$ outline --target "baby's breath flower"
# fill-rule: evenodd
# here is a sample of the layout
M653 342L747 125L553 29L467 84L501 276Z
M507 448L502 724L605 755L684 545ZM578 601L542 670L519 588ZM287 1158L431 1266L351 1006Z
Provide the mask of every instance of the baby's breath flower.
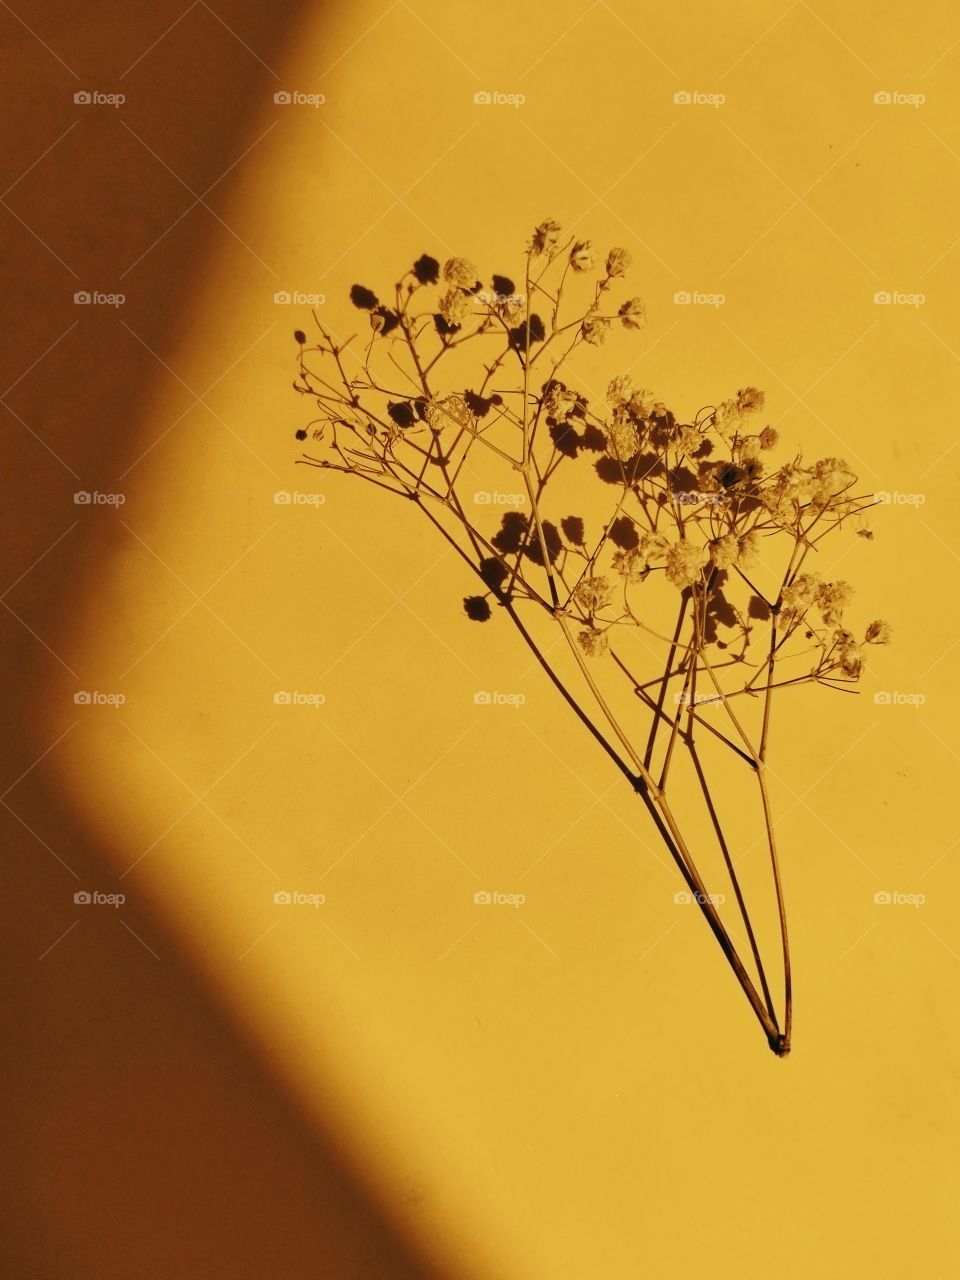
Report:
M650 389L643 387L634 389L629 401L629 409L637 418L647 419L654 415L658 409L664 408Z
M815 598L822 585L822 581L819 574L811 573L804 573L798 575L790 585L784 588L781 597L782 613L790 616L799 616L812 605Z
M428 425L437 431L454 426L467 426L472 424L473 416L463 396L456 393L441 399L434 399L427 402L424 412Z
M606 261L606 275L611 278L624 276L632 265L632 257L626 249L614 247L609 251Z
M627 415L617 414L610 423L606 424L608 452L623 461L628 460L636 455L639 449L639 437L635 423Z
M703 435L693 426L685 425L678 428L676 444L680 452L687 454L696 454L703 442Z
M443 269L443 278L451 283L466 289L472 288L476 284L478 277L477 269L471 261L462 257L452 257L445 262Z
M644 580L648 573L649 567L637 548L630 548L617 551L612 558L612 565L615 571L623 577L627 583L636 584Z
M569 260L572 268L576 273L592 272L596 266L594 253L590 240L575 242L571 248Z
M759 495L761 503L772 516L781 523L790 524L796 519L798 508L808 502L813 490L813 482L809 471L792 463L780 469L772 483L761 490Z
M710 556L718 569L727 569L741 565L747 566L758 552L759 536L754 530L745 535L739 538L735 533L728 533L715 540L710 547Z
M854 679L859 678L862 670L862 660L859 645L841 651L840 658L841 669L846 676Z
M723 570L734 566L737 562L739 554L739 542L737 536L729 532L713 542L710 548L710 556L717 568Z
M892 629L890 624L883 620L875 620L868 625L865 634L865 643L884 645L889 644L892 639Z
M558 242L559 234L561 230L560 224L553 219L546 219L535 228L529 247L530 251L536 256L542 255L555 247Z
M578 584L573 593L574 600L587 614L592 614L602 609L610 602L613 592L613 586L607 578L602 576L593 578L585 578Z
M742 415L741 409L737 402L733 400L722 401L716 408L710 419L711 424L718 433L725 438L731 438L741 423Z
M623 404L629 402L634 392L634 386L632 378L628 375L618 375L611 380L607 388L607 399L614 404Z
M385 302L364 285L354 284L349 296L375 329L345 367L342 342L323 327L315 344L298 328L295 390L310 397L310 422L296 431L296 440L327 440L323 458L300 457L371 482L424 508L437 497L457 526L456 538L438 518L432 522L470 556L483 592L463 598L465 618L483 624L501 603L529 644L530 638L512 602L553 598L552 620L571 638L582 670L605 654L612 669L622 626L635 628L630 680L647 703L620 733L628 781L642 793L678 861L686 860L685 832L663 820L669 766L693 750L678 707L654 787L638 753L648 753L678 661L692 702L702 674L715 674L716 691L698 696L716 704L737 693L771 693L780 686L816 683L850 692L878 647L891 642L891 625L880 618L849 631L851 584L795 570L817 563L821 535L843 524L869 538L862 516L871 503L843 459L775 458L778 433L767 421L763 394L757 387L728 387L728 397L682 418L626 374L607 369L606 397L571 389L557 379L583 383L566 361L582 343L600 347L618 322L631 331L646 327L646 305L619 283L633 264L625 248L600 249L546 219L532 231L518 281L486 272L483 287L471 260L423 256L399 275ZM468 491L482 480L463 465L477 440L490 445L503 467L483 474L483 485L518 487L517 467L527 481L527 495ZM790 1026L790 1001L758 1003L733 949L724 947L766 1030ZM787 576L774 605L752 583L767 573ZM767 742L766 713L748 715L740 737ZM588 272L583 302L567 300L562 282ZM490 352L463 345L475 330L493 339ZM767 1037L778 1056L790 1049L788 1032ZM436 286L427 311L416 301L420 286ZM531 360L545 353L544 370L530 382ZM312 371L320 356L333 365L326 377ZM753 749L743 753L730 734L729 744L749 764ZM768 836L774 820L765 804L762 817ZM561 670L554 681L565 694L569 683ZM568 702L578 711L577 689L569 685ZM607 362L582 351L587 366ZM398 335L409 350L399 362ZM600 491L583 494L578 479ZM722 848L728 838L715 821Z
M613 567L629 584L637 584L647 577L652 564L663 559L668 552L670 544L662 534L653 532L642 535L636 547L617 551L612 558Z
M748 387L739 390L737 394L737 404L741 412L745 413L758 411L763 408L765 401L764 392L754 387Z
M498 295L494 301L493 306L496 313L508 322L514 321L520 318L524 311L524 304L521 295L514 294L503 296Z
M581 332L584 340L591 345L600 346L605 343L611 326L611 320L593 317L583 321Z
M701 570L709 559L709 549L705 546L699 546L688 540L684 539L670 546L667 552L666 563L666 577L681 590L696 584L701 580Z
M862 661L861 648L851 633L843 629L834 631L832 639L836 654L837 661L843 674L850 678L855 679L860 676L862 669Z
M819 573L813 572L798 574L794 581L793 588L805 602L811 603L821 590L824 584Z
M831 500L850 486L855 480L855 475L843 460L836 458L824 458L815 463L811 471L812 485L811 500L818 505L827 505Z
M829 624L838 624L842 616L843 612L852 599L853 589L850 583L844 580L821 583L816 591L815 604L825 622Z
M738 564L747 567L754 561L759 553L760 535L756 530L752 530L739 538Z
M581 630L578 635L578 642L585 653L591 657L598 657L608 652L609 648L609 638L606 632L592 628Z
M624 327L637 330L645 328L647 322L647 311L645 302L637 296L623 303L618 310L618 314Z
M458 288L452 288L440 300L438 309L444 320L450 325L460 325L471 315L471 297Z
M548 415L558 420L563 420L577 404L577 395L561 383L554 381L549 384L544 394L543 403L544 409Z
M648 564L664 558L670 547L669 541L662 533L650 532L641 536L637 550L644 558Z

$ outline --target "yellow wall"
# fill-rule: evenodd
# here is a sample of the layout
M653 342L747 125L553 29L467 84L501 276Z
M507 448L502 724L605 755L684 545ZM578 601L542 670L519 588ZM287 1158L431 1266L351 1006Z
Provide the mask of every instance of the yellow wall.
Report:
M952 7L755 3L730 7L552 3L361 3L290 17L240 101L245 121L220 169L251 148L213 195L123 276L135 307L101 320L99 344L121 343L142 374L102 467L88 458L80 487L126 495L122 509L62 511L81 525L56 553L67 603L43 635L78 677L48 659L44 714L30 726L34 757L73 724L50 758L66 810L101 843L100 886L156 913L143 941L165 959L174 952L238 1024L312 1129L332 1134L396 1223L453 1275L553 1280L587 1276L942 1276L955 1269L957 867L951 798L958 758L951 692L956 676L957 459L952 407L960 350L956 208L960 197L960 21ZM772 763L796 971L795 1050L784 1062L771 1057L700 916L672 900L681 882L637 804L500 618L475 627L458 610L473 583L415 513L356 482L292 466L308 407L293 395L294 328L310 324L306 308L273 304L275 290L324 293L323 319L343 333L358 321L345 296L353 281L385 287L420 253L460 253L510 275L532 224L549 215L600 244L628 248L650 328L605 350L597 377L627 368L685 415L749 383L762 386L787 450L846 456L869 488L924 496L877 511L874 542L839 535L822 566L856 582L859 618L888 617L896 643L873 659L857 698L806 689L778 705ZM143 98L174 90L181 65L161 43L134 71L123 119L192 184L190 119L147 118ZM175 280L179 318L154 338L149 294ZM164 229L146 217L113 261L123 270ZM199 215L207 238L184 280L180 238ZM525 893L522 909L475 907L479 888ZM523 692L521 709L474 706L477 688ZM73 705L77 687L124 694L123 707ZM278 889L325 894L323 907L275 906ZM323 107L273 104L276 88L326 95ZM323 694L322 707L275 705L277 689ZM274 504L278 489L324 494L323 506ZM478 90L525 95L521 107L474 105ZM723 306L674 304L676 290L724 295ZM878 690L923 694L923 706L875 704ZM874 903L881 891L926 895L921 907ZM187 82L203 79L184 27L182 48ZM674 102L679 92L725 95L721 106ZM879 92L926 95L921 106L874 101ZM924 296L921 305L875 303L879 291ZM65 900L49 940L74 919L92 922ZM766 875L760 846L746 856L745 875ZM135 145L115 127L107 139L119 158ZM85 945L79 926L55 954Z

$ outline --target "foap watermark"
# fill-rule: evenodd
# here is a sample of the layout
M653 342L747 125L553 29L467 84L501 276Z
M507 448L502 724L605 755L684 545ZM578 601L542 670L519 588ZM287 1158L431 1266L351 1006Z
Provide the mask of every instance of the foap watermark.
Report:
M117 908L125 903L127 897L122 893L109 893L97 890L80 890L73 893L73 902L77 905L111 906Z
M93 491L76 491L73 495L73 504L78 505L103 506L111 506L120 507L126 503L126 494L118 492L103 492L95 490Z
M299 291L278 291L273 294L274 305L291 305L315 307L325 305L326 299L324 294Z
M673 101L675 105L686 105L707 106L718 108L726 102L725 94L717 92L710 93L698 91L678 91L673 94Z
M873 904L880 905L911 906L917 909L926 902L926 895L919 892L887 891L878 891L873 894Z
M925 304L926 300L926 295L922 293L907 292L895 290L880 290L873 294L874 305L893 306L908 306L916 309Z
M327 901L324 893L310 892L305 892L297 890L276 891L273 895L273 901L275 905L286 905L319 907Z
M326 102L326 97L323 93L307 92L296 90L282 90L273 93L273 102L277 105L288 105L307 106L318 108Z
M521 492L512 493L500 491L476 491L473 496L474 503L479 505L512 506L518 507L524 504L527 499L525 494Z
M117 308L125 304L126 295L122 293L110 293L96 290L92 291L76 291L73 296L74 305L109 306Z
M475 105L511 106L519 109L526 101L526 96L522 93L509 93L498 91L489 91L483 90L473 93L473 101Z
M898 91L878 91L873 94L873 101L875 105L886 106L906 106L918 108L926 103L926 95L918 92L906 92Z
M503 307L521 309L525 307L526 295L521 292L517 292L506 294L499 294L494 291L486 290L478 290L473 296L478 303L491 307Z
M682 506L711 505L721 506L729 503L730 499L726 493L720 492L706 492L693 490L695 491L678 491L671 496L675 505Z
M77 105L109 106L118 108L126 102L126 96L122 93L108 93L100 91L80 90L73 93L73 102Z
M512 692L495 691L478 691L473 694L473 704L480 706L506 706L518 708L526 703L526 695L522 693Z
M80 690L73 693L73 703L79 705L122 707L127 699L123 693L115 692L94 691Z
M675 692L674 699L676 705L707 705L722 702L722 698L719 694L703 691L696 691L692 693L686 689Z
M526 896L521 893L509 893L497 891L478 891L473 894L473 902L477 905L504 905L518 908L526 902Z
M693 305L710 306L717 308L724 305L727 300L725 294L696 291L679 290L674 292L673 301L675 305Z
M918 708L924 705L926 701L926 695L919 692L907 692L896 690L877 690L873 696L874 704L880 706L906 706Z
M274 692L273 699L274 705L295 706L306 706L318 708L324 705L326 701L325 695L319 692L278 690Z
M318 507L325 504L326 495L318 493L308 493L297 491L276 491L273 496L273 502L277 505L310 506Z
M917 507L925 505L927 499L925 493L909 493L898 491L876 491L873 498L878 504L885 505Z
M722 893L709 894L705 893L692 893L686 890L674 892L673 900L676 905L689 905L694 903L721 906L726 900L726 896Z

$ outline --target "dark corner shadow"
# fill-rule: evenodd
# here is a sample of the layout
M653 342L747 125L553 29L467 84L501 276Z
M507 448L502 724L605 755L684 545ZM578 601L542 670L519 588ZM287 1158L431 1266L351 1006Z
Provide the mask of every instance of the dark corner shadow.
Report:
M301 0L211 0L210 6L167 0L146 7L57 1L16 18L6 5L0 11L0 39L4 45L5 133L0 218L6 249L0 261L4 297L16 304L1 350L4 478L9 492L0 551L8 607L0 611L7 677L3 705L2 827L7 883L0 900L4 1015L12 1059L0 1105L13 1163L0 1194L0 1275L18 1280L279 1280L437 1277L376 1201L333 1137L300 1110L229 1016L172 930L146 906L124 911L124 922L163 957L158 961L115 917L85 918L63 937L76 912L63 909L78 884L57 859L62 857L88 885L111 881L111 860L65 806L54 752L42 759L50 686L62 688L64 673L57 659L78 593L95 580L99 562L123 544L119 521L100 521L106 535L92 542L76 529L35 565L75 519L72 492L118 473L130 461L129 438L162 369L115 319L85 314L76 328L75 290L117 290L119 273L191 204L193 197L124 126L129 123L197 194L216 181L243 152L278 82L268 69L297 30ZM168 351L207 261L225 234L211 214L197 207L128 275L123 319L157 352ZM75 107L75 91L128 93L128 108ZM147 49L140 76L122 72Z

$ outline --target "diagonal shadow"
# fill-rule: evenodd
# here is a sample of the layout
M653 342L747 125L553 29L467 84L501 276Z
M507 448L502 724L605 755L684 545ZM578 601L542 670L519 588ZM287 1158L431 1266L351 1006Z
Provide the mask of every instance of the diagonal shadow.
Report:
M165 2L140 11L110 0L95 13L62 0L42 13L0 9L7 124L0 217L8 247L0 265L6 297L17 299L17 315L0 354L4 470L16 503L2 550L2 588L18 583L0 617L5 664L16 673L3 702L2 788L31 770L0 814L9 880L2 898L3 1008L16 1050L0 1106L17 1166L0 1195L0 1273L11 1276L89 1280L331 1277L425 1280L438 1273L391 1222L332 1133L307 1120L223 1007L173 928L147 905L124 912L125 925L99 917L70 925L64 907L78 883L110 882L112 860L63 802L55 749L45 759L39 726L64 663L56 652L76 599L124 536L114 520L80 547L70 497L88 475L115 475L129 456L121 447L160 369L133 342L104 345L97 323L79 323L72 295L78 289L125 288L130 326L154 350L164 350L188 313L197 276L228 230L201 199L252 142L263 104L278 86L273 72L302 6L294 1L219 0L212 6ZM136 94L137 75L150 69L165 39L190 40L188 59L204 76L177 77L134 102L137 135L164 142L164 159L190 179L176 181L106 108L75 108L73 93L91 88ZM152 243L173 225L178 265ZM137 258L122 287L116 279Z

